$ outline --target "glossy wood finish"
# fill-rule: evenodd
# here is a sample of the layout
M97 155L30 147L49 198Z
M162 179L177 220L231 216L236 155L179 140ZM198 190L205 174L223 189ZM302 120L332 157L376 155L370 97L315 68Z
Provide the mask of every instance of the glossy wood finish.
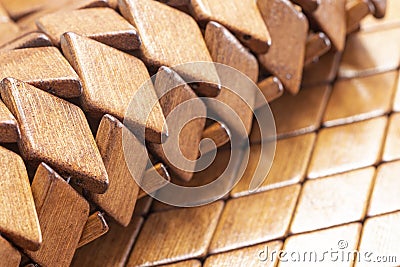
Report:
M33 32L24 35L7 43L2 46L0 46L0 51L13 50L17 49L28 48L45 47L52 46L52 43L48 36L42 33L37 32Z
M324 126L331 126L359 121L383 115L387 113L391 110L391 105L397 81L397 71L393 71L377 75L347 80L340 80L335 83L333 87L332 93L329 99L323 119Z
M201 22L215 21L223 25L231 31L247 46L255 53L266 53L271 43L271 37L268 31L267 27L264 23L256 2L249 0L234 0L227 2L221 2L217 0L194 0L190 2L190 7L196 19Z
M166 185L171 180L170 175L166 167L163 163L157 163L149 169L144 172L141 182L144 188L148 189L147 191L148 193L152 193L158 190ZM137 199L139 199L144 197L148 194L141 188L140 187ZM158 175L164 178L161 182L157 179L153 179L154 175Z
M14 247L7 240L0 236L0 256L2 260L2 265L5 266L13 267L17 267L20 265L21 259L21 255L19 251Z
M365 217L368 201L372 188L375 169L372 167L363 169L322 179L307 181L303 186L301 195L293 219L290 229L291 233L297 233L326 228L337 225L361 220Z
M146 127L146 139L155 142L160 142L161 136L166 134L163 126L165 121L161 108L157 102L157 96L151 85L147 83L148 89L140 91L141 86L150 79L146 66L138 58L122 52L93 40L71 33L65 33L61 39L61 46L65 56L77 72L81 79L83 88L83 93L81 99L83 107L90 115L98 118L106 114L110 114L121 120L123 120L130 105L137 108L137 113L129 112L129 118L124 118L132 122L133 126L141 125ZM141 114L141 110L152 110L148 120L146 114ZM133 95L138 92L146 92L146 95L139 97ZM155 105L154 109L151 109L154 103ZM133 77L128 79L125 77Z
M315 178L344 172L373 165L381 160L381 148L384 138L387 121L387 117L378 117L378 118L337 127L323 129L319 132L313 154L308 171L308 178Z
M55 45L60 46L60 38L63 33L68 32L72 32L95 40L121 50L133 50L140 47L140 39L136 29L115 11L110 8L91 8L89 9L84 9L50 14L41 18L37 22L38 28L49 36Z
M292 213L294 209L300 189L299 185L292 186L261 193L228 201L222 214L210 246L209 253L213 254L256 244L283 237L287 233Z
M69 266L81 236L84 227L89 215L89 203L81 196L61 177L53 170L45 164L42 163L38 168L32 183L32 191L42 231L43 239L43 243L38 251L33 251L25 250L25 253L35 262L43 266ZM55 248L57 248L57 253L53 253Z
M220 201L206 206L173 210L151 214L146 221L130 256L127 266L150 265L171 263L180 260L202 257L206 255L208 246L213 234L224 204ZM196 230L193 232L193 224L196 224ZM154 231L154 229L159 229L159 231ZM162 247L163 249L156 249Z
M289 1L275 0L259 0L257 3L265 23L269 30L273 41L268 53L264 54L258 56L260 63L271 73L281 81L285 89L294 94L299 92L303 68L308 28L308 21L304 14L298 11Z
M393 113L389 118L389 122L385 144L383 149L383 153L382 160L385 161L390 161L400 159L400 132L399 128L400 118L400 113Z
M331 43L328 37L322 32L317 32L319 33L309 34L309 35L307 39L305 52L304 61L304 65L308 65L312 63L314 61L318 60L319 57L327 53L331 48Z
M0 52L0 79L11 77L21 80L30 84L43 90L64 98L73 98L81 95L81 86L79 78L68 62L56 48L52 47L42 47L38 48L19 49L10 51L4 51Z
M19 132L17 122L12 114L7 108L1 100L0 101L0 143L16 143L19 137Z
M77 248L84 246L89 243L93 241L107 233L109 229L109 227L102 213L100 212L96 212L89 216L89 217L83 229Z
M188 15L178 10L156 1L150 0L120 0L119 7L122 14L130 23L136 27L139 32L142 41L142 45L140 49L142 58L146 64L156 69L162 66L170 67L174 67L181 64L203 61L208 62L212 62L212 60L202 36L200 29L194 19ZM207 85L202 82L195 91L203 95L215 97L219 93L220 87L216 85L220 81L215 69L212 64L205 67L201 64L197 65L195 64L189 67L174 68L184 80L191 80L213 82L214 84ZM172 34L158 34L165 29L169 29ZM159 18L156 20L152 19L155 17Z
M119 267L125 266L127 260L133 244L134 243L143 221L141 217L134 216L128 227L124 227L113 221L112 220L108 222L110 229L108 233L83 247L78 249L75 254L71 266L73 267L90 266Z
M290 185L298 183L304 179L316 136L314 133L307 134L277 141L275 154L273 163L265 180L259 188L258 191L264 191ZM231 197L239 197L245 195L250 194L249 189L250 183L253 177L255 169L260 160L259 158L261 149L259 144L255 144L251 146L249 162L246 171L241 179L231 192Z
M261 81L257 84L261 92L264 97L264 99L260 97L256 97L255 109L257 109L265 105L265 100L269 103L280 97L283 94L284 90L283 86L281 82L277 77L272 76L270 77L265 79Z
M63 174L72 177L77 184L90 191L100 193L104 193L108 186L108 179L106 171L99 152L83 112L76 106L32 86L14 79L4 79L1 84L2 85L1 96L5 103L17 120L20 128L21 137L18 141L19 147L25 160L35 163L45 162ZM53 132L57 128L57 135Z
M0 170L2 174L0 193L0 233L17 245L25 249L38 250L42 242L42 236L34 201L31 190L26 169L20 156L0 146Z

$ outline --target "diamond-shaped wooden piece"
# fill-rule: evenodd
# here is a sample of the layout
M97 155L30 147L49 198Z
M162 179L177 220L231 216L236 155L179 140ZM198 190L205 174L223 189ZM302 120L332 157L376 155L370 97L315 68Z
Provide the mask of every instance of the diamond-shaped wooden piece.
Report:
M21 261L21 255L19 251L14 247L7 240L0 236L0 256L2 260L2 262L1 262L3 266L19 266Z

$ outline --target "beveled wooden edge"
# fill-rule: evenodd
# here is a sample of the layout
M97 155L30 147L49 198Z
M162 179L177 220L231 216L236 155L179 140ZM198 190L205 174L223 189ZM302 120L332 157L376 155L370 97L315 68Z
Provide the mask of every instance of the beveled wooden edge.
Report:
M109 229L109 227L104 217L103 213L102 213L98 211L89 216L89 217L83 229L81 237L77 246L77 248L79 248L93 241L107 233Z

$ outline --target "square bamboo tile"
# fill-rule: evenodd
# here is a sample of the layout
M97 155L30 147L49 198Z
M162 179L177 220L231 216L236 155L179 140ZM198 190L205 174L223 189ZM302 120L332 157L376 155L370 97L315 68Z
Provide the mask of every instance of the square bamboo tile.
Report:
M164 265L159 265L159 267L201 267L202 265L200 261L196 260L187 260L189 261L184 261L172 264Z
M19 137L19 132L17 122L12 114L7 108L1 100L0 101L0 143L12 143L17 142L17 141Z
M395 28L380 31L368 32L359 32L349 36L346 45L340 65L339 72L340 77L350 78L369 75L386 71L397 69L400 64L400 26Z
M287 93L270 104L271 109L275 119L278 138L283 137L291 136L314 131L319 128L330 90L329 86L315 86L317 87L306 88L302 89L296 96L291 95Z
M387 5L385 17L380 19L375 18L371 15L364 19L361 23L361 30L366 31L376 31L395 27L400 26L400 18L398 14L398 10L400 10L400 2L397 0L387 0Z
M375 170L373 167L358 170L321 179L307 181L303 186L290 229L291 233L298 233L321 229L341 224L362 220L365 216L368 200L371 192Z
M127 266L149 266L172 263L176 261L202 257L205 256L220 215L223 208L223 202L215 202L215 203L200 207L179 209L151 214L146 221L142 229L128 261Z
M389 118L389 123L384 147L383 152L382 160L385 161L390 161L400 159L400 127L399 129L400 121L400 113L393 113Z
M352 170L376 164L381 160L381 147L384 140L387 121L387 117L380 117L369 120L331 128L324 128L319 132L314 150L308 170L308 178L316 178Z
M7 240L0 236L0 254L1 262L2 266L8 267L8 266L12 267L13 266L18 267L21 261L21 255L19 251L10 243Z
M386 215L370 218L365 220L359 247L359 251L368 253L367 257L362 258L360 263L357 262L355 266L400 266L400 247L398 244L400 237L400 212L397 212ZM386 259L386 263L382 261ZM371 262L366 262L367 259Z
M106 234L92 242L76 250L71 266L74 267L90 266L97 267L124 267L127 260L133 244L135 240L143 222L143 218L134 216L128 227L124 227L115 222L111 218L108 222L110 229L107 234Z
M270 267L276 266L278 262L276 261L267 261L270 259L272 251L279 251L282 247L282 241L273 241L271 242L257 245L243 248L219 254L212 255L205 260L203 267L233 267L250 266L255 267L259 266Z
M323 124L328 127L367 119L383 115L387 113L391 110L392 97L396 88L398 74L397 70L372 76L358 78L354 78L349 80L340 80L335 83L332 90L332 93L328 102L323 119Z
M286 235L292 215L300 190L300 185L292 185L294 186L285 187L228 201L220 219L209 249L209 253L213 254L235 249L252 245L284 237Z
M400 210L400 196L399 192L400 180L397 175L400 173L400 161L395 161L397 162L388 163L380 165L377 170L376 176L375 183L371 197L368 212L368 216L373 216L384 213Z
M275 154L272 166L265 180L258 190L259 191L263 191L285 186L298 183L304 179L314 143L316 135L317 134L311 133L295 137L279 140L277 141ZM249 194L248 190L256 167L259 161L260 151L260 144L255 144L251 146L249 162L246 171L241 179L231 192L231 197L237 197Z
M318 231L304 234L290 236L285 241L283 249L286 253L285 257L280 262L279 267L298 267L302 266L306 267L313 266L352 267L354 262L350 260L347 261L347 252L351 252L357 249L362 225L358 223L353 223ZM342 258L342 250L345 254L344 261Z

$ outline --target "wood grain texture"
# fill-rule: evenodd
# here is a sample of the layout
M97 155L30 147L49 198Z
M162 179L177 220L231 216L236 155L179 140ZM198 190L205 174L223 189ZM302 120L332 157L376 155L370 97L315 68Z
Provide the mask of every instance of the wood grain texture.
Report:
M89 203L75 191L66 181L47 165L43 163L39 165L32 183L32 191L42 230L43 242L39 250L35 251L25 250L24 252L35 262L43 266L69 266L81 236L84 227L89 215Z
M319 132L313 154L308 171L308 178L315 178L344 172L373 165L381 160L381 147L384 140L387 121L387 117L379 117L369 120L331 128L324 128Z
M346 3L346 30L347 34L354 32L360 27L360 21L368 15L370 14L371 10L372 9L373 9L371 2L367 0L368 1L362 0L354 0L356 1L351 1Z
M192 149L198 147L201 140L202 133L205 125L205 118L207 114L207 110L204 104L176 72L166 67L161 67L157 74L154 86L158 96L166 121L169 132L169 136L164 144L149 143L146 147L156 155L168 166L170 171L185 181L189 181L192 177L196 164L195 160L197 159L199 153L198 149ZM176 159L187 159L184 161L180 161L180 166L176 166ZM175 161L171 163L171 159Z
M127 267L138 266L145 266L171 263L182 260L201 257L206 255L208 246L214 231L223 207L223 202L219 201L205 206L179 209L156 213L151 214L146 221L139 235L135 245L127 263ZM154 229L160 229L155 232Z
M228 130L226 129L224 125L218 122L216 122L204 129L202 136L202 139L210 139L214 142L213 143L209 143L209 142L200 144L200 149L203 154L207 153L214 150L216 148L222 147L224 145L230 141L230 134Z
M372 188L375 168L370 167L368 168L354 171L322 179L312 180L307 181L303 186L302 192L294 214L292 223L290 228L292 233L298 233L325 228L350 222L362 220L365 216L369 198Z
M0 46L0 51L13 50L17 49L28 48L45 47L52 46L52 43L48 36L42 33L37 32L33 32L21 36L7 43L2 46Z
M368 216L375 216L381 214L400 210L400 195L398 194L398 190L400 182L397 175L400 170L400 161L395 161L397 162L388 163L380 165L377 169L374 187L369 203Z
M35 209L35 205L30 186L26 169L23 161L20 156L0 146L0 170L2 177L0 184L0 209L1 213L0 220L0 233L18 246L27 249L38 250L42 242L42 238L41 229L39 225L38 216Z
M32 86L14 79L9 78L2 81L2 85L1 96L5 103L17 120L20 128L20 133L21 137L18 142L19 147L24 159L35 164L45 162L63 174L72 177L77 184L90 191L98 193L104 193L108 186L108 179L106 171L96 144L86 120L85 116L81 109L74 105ZM53 117L49 118L50 113Z
M298 183L304 180L316 136L315 132L295 137L279 140L277 141L273 164L265 180L258 189L257 191L264 191L290 185ZM249 190L250 184L257 166L259 164L261 148L259 144L255 144L251 146L249 162L242 178L230 193L232 197L239 197L245 195L250 194Z
M109 232L103 236L81 248L78 249L75 253L71 267L92 266L95 267L124 267L127 260L133 244L140 229L143 222L143 218L134 216L128 227L124 227L111 220L108 223L110 228Z
M393 97L397 81L398 71L393 71L377 75L338 81L333 85L332 93L329 99L323 119L324 126L331 126L363 120L383 115L387 113L391 110L392 97Z
M7 108L1 100L0 101L0 143L14 143L18 141L19 135L18 125L16 120L12 114Z
M241 41L253 51L257 53L266 53L271 45L271 37L266 25L264 23L259 10L255 1L247 0L234 0L227 2L223 2L216 0L194 0L190 2L190 8L195 18L202 23L213 21L217 22L223 25L236 35Z
M9 51L4 51L0 52L0 79L11 77L21 80L43 90L64 98L73 98L81 95L81 84L78 76L59 51L54 47L41 47L39 48L34 48L20 49Z
M281 82L277 77L271 76L258 82L257 86L258 86L265 99L266 100L262 99L261 97L256 97L255 108L257 109L265 105L265 100L268 102L269 103L280 97L283 94L284 90L283 84Z
M96 212L89 216L89 217L82 231L82 234L78 243L77 248L79 248L93 241L107 233L109 229L109 227L102 213L100 212Z
M282 248L282 241L273 241L271 242L257 245L235 250L228 252L218 254L209 256L204 263L204 267L234 266L250 266L257 267L261 266L268 267L273 267L277 265L276 257L274 261L269 260L265 262L259 260L258 256L261 251L265 251L266 254L267 252L270 260L271 258L271 252L275 250L277 251ZM266 256L265 254L261 256ZM268 247L268 251L266 250Z
M252 195L228 201L219 221L218 225L209 248L209 253L213 254L248 246L280 238L286 235L289 225L292 213L294 209L300 189L300 185L297 185ZM256 219L249 219L250 218L258 218Z
M206 27L205 36L205 41L212 57L213 61L222 64L227 65L239 71L247 76L251 81L256 82L258 78L258 63L256 58L225 28L221 25L215 22L209 22ZM239 92L233 90L228 88L222 88L220 93L215 99L221 103L225 104L232 108L238 116L242 123L246 131L247 135L250 133L253 116L253 110L256 93L252 87L255 85L247 81L242 81L242 77L236 81L228 81L236 78L235 77L224 75L224 73L218 73L223 84L236 84L235 88L241 88ZM224 119L228 116L223 113L219 105L215 105L207 102L207 107L215 113L219 115ZM236 129L230 129L231 131Z
M290 0L294 3L300 6L304 12L309 13L314 11L318 8L319 4L320 4L318 0Z
M389 122L385 143L383 149L382 161L390 161L400 159L400 131L399 127L400 119L400 113L393 113L389 118Z
M193 64L181 67L177 65L202 61L207 62L212 62L211 58L201 32L197 24L193 18L186 14L178 10L156 1L150 0L120 0L119 7L122 14L130 23L136 27L139 32L142 42L140 50L142 58L146 64L157 70L160 66L173 67L184 80L197 81L201 81L196 91L200 94L213 97L217 95L220 91L219 80L215 67L211 64ZM170 34L159 34L168 28ZM205 84L204 81L213 83ZM151 19L157 16L157 19Z
M1 264L3 265L1 266L13 267L17 267L20 265L21 259L21 255L19 251L15 248L7 240L0 236L0 256L2 260Z
M260 0L256 3L269 30L273 41L270 50L265 54L259 55L258 58L262 66L264 67L281 81L285 89L294 94L299 92L304 62L304 57L308 31L308 21L304 14L300 12L287 0Z
M93 117L100 118L105 114L109 114L114 116L120 120L129 120L133 125L134 130L138 127L137 134L143 134L139 131L146 126L146 139L155 142L161 142L161 136L168 134L163 128L165 121L161 107L157 101L157 96L151 84L147 83L150 77L146 68L142 61L135 57L90 39L78 35L73 33L67 33L62 36L61 42L61 46L65 56L81 78L83 90L81 98L83 109ZM126 118L129 105L137 108L135 113L129 112ZM141 86L145 83L146 90L140 90ZM147 118L146 110L150 110L149 118ZM140 96L134 95L139 92Z
M87 9L75 10L64 12L59 12L47 15L41 18L36 22L39 29L48 35L56 46L60 46L60 36L66 32L72 32L95 40L121 50L133 50L139 48L140 44L140 39L136 29L115 11L110 8L91 8Z
M125 129L122 123L110 115L105 115L101 121L97 132L96 141L109 177L109 189L103 194L88 193L88 198L90 199L103 210L123 226L127 226L131 220L136 200L138 195L139 187L136 181L141 181L147 162L145 149L141 142L137 140L135 136ZM130 151L128 159L124 152ZM130 168L127 164L135 167Z
M308 35L306 46L304 60L304 65L308 65L315 61L321 56L328 52L331 48L331 43L329 39L324 33L320 32L312 34Z
M151 169L146 170L142 178L141 184L144 184L144 188L148 189L147 191L148 193L152 193L163 187L171 180L170 175L166 167L163 163L158 163L153 166L149 168ZM145 197L147 194L144 190L140 188L139 191L138 195L138 199ZM164 178L160 183L158 179L152 178L156 175L158 175Z
M346 47L344 51L339 71L339 76L347 78L372 75L373 74L398 69L400 62L400 51L399 47L400 39L400 27L376 32L361 32L351 35L347 40Z

